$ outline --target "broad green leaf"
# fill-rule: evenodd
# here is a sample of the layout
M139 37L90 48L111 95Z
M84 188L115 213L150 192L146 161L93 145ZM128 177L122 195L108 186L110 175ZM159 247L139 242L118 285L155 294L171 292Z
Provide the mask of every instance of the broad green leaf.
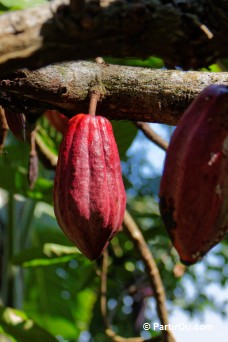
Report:
M42 247L38 248L32 248L24 250L13 258L13 263L16 265L21 265L24 267L28 267L49 266L55 264L65 263L75 258L76 255L81 254L76 247L65 246L52 243L45 243Z
M62 139L62 135L59 133L49 124L48 127L44 127L40 125L38 125L37 130L37 136L40 140L46 147L48 149L57 156L58 154L58 148L60 143ZM42 118L40 122L40 123L44 124L46 122L46 118Z
M42 253L42 260L38 260L39 267L27 267L24 269L25 279L25 293L24 308L34 320L51 333L57 335L62 336L66 339L73 340L77 340L81 332L87 324L83 323L84 318L79 319L77 316L80 304L85 312L86 317L90 315L89 310L91 306L87 308L89 302L85 300L82 305L77 298L82 292L93 285L96 278L95 265L79 253L69 240L65 236L57 224L53 216L53 207L44 203L39 203L36 207L33 223L33 249L37 250ZM28 250L27 257L29 259L29 252ZM44 267L41 263L46 263ZM39 254L36 258L40 258ZM92 293L95 290L91 289Z
M90 288L87 288L82 291L78 293L77 297L76 304L78 308L75 312L75 316L77 323L80 327L82 331L87 329L88 327L93 314L93 307L97 298L97 294Z
M93 302L97 295L93 288L94 280L96 276L93 264L84 258L78 258L67 263L57 266L49 266L48 269L43 267L32 268L26 269L27 279L26 284L24 308L30 315L34 319L43 327L53 334L59 335L71 340L77 340L81 331L88 329L88 323L92 310ZM37 286L33 286L35 280ZM84 290L87 293L83 296Z
M38 342L42 341L49 342L57 342L58 340L52 335L46 331L37 324L31 319L27 317L27 316L24 312L10 308L0 307L0 324L4 332L10 336L11 336L18 342Z
M207 71L214 72L219 72L223 71L222 69L222 65L221 65L218 63L214 64L213 64L206 68L203 68L200 70L204 71L209 72Z

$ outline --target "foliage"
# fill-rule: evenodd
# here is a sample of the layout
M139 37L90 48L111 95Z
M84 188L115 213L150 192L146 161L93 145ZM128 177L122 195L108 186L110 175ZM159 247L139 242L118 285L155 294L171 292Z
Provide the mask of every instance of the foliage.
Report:
M3 0L1 1L0 2L0 13L3 13L10 10L19 10L27 8L27 7L36 6L44 3L48 1L46 0L33 0L35 1L27 0Z
M100 261L91 263L85 259L67 239L59 228L55 220L52 205L52 192L54 172L45 169L40 162L40 175L33 191L28 189L26 172L28 161L28 145L18 141L10 134L7 140L5 151L0 158L0 187L13 194L18 193L31 199L14 200L16 216L14 220L14 225L20 225L20 233L29 235L19 237L21 241L27 240L26 244L21 243L13 257L13 263L23 270L24 287L23 309L26 315L53 336L69 341L79 340L82 332L89 331L94 341L106 341L99 306L100 279L98 275L101 268ZM213 258L207 257L201 265L193 266L185 270L184 277L178 277L176 271L179 265L178 256L172 246L161 221L157 202L158 188L160 176L153 172L153 167L150 160L144 160L145 151L150 143L140 133L138 139L139 150L132 156L128 151L136 136L136 128L132 123L113 122L123 164L125 185L128 193L128 209L143 231L144 236L149 245L158 265L165 286L167 298L173 304L186 310L192 315L202 315L207 305L222 312L222 304L216 302L214 298L207 298L204 291L205 284L209 281L215 282L225 287L228 277L219 270L227 263L226 243L221 244L214 254ZM124 232L120 232L113 240L109 249L110 261L108 280L108 306L113 325L118 333L129 337L141 332L142 328L142 323L139 318L144 309L143 305L153 298L144 267L132 243ZM52 127L48 126L46 119L39 119L39 133L41 138L52 152L57 154L61 136L53 131ZM2 331L19 340L18 329L10 329L2 316ZM144 320L158 321L156 312L151 312ZM143 175L139 165L152 171ZM190 285L194 290L190 297L188 290ZM140 179L140 185L134 184L134 179ZM19 227L14 227L15 232Z
M14 283L10 293L12 297L9 303L5 295L4 281L11 286L10 281L6 276L4 265L0 261L1 281L1 295L0 302L17 307L21 310L0 306L0 336L8 336L13 341L100 341L106 341L100 309L100 281L101 261L93 262L86 260L64 235L57 225L52 208L52 194L54 171L46 169L40 161L39 166L39 177L33 190L29 189L27 181L27 170L29 149L28 144L18 141L9 133L4 151L0 158L0 188L7 192L1 192L0 232L2 237L0 244L0 253L5 253L6 241L10 242L11 250L7 246L8 260L15 275ZM144 158L150 148L150 143L141 133L137 134L136 128L132 123L116 121L113 125L122 162L124 180L128 196L128 209L140 227L157 263L165 286L166 294L170 307L178 306L190 314L202 316L207 306L225 316L226 307L214 297L209 297L205 292L205 285L211 282L216 283L221 288L227 286L228 271L226 266L228 258L227 240L217 246L200 264L186 268L180 265L177 253L172 247L159 215L158 202L158 194L160 174L153 169L154 157ZM145 310L148 304L155 303L144 266L132 242L122 230L112 241L109 250L108 297L108 308L113 327L117 333L127 337L142 333L142 323L146 321L158 321L156 310ZM38 122L38 136L47 148L57 157L61 136L48 123L46 119L40 118ZM108 62L151 67L163 67L163 61L152 57L147 60L119 60L107 59ZM12 1L5 0L0 2L0 11L18 9L44 2L43 0L31 1L30 0ZM130 147L137 138L137 150L132 154ZM23 284L23 292L17 289ZM223 70L228 62L223 61Z

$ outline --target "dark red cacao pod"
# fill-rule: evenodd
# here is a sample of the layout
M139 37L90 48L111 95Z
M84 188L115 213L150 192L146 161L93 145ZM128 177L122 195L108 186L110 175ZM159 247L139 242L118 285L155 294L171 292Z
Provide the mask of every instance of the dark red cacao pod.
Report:
M74 243L79 248L83 254L91 260L97 259L109 242L119 230L123 220L126 203L126 196L123 183L121 171L119 155L111 124L105 117L82 114L78 114L69 120L68 128L64 136L61 144L54 185L54 208L56 217L59 225L65 233Z
M171 139L166 158L160 189L160 212L168 232L182 262L189 265L198 261L214 246L224 238L228 231L228 88L220 85L211 85L203 90L183 115Z
M26 127L25 118L23 114L22 113L12 112L11 110L5 109L5 114L8 125L11 131L18 140L20 140L25 141L26 137Z
M67 117L56 110L46 110L44 114L47 118L51 125L59 132L63 134L66 132L69 119Z

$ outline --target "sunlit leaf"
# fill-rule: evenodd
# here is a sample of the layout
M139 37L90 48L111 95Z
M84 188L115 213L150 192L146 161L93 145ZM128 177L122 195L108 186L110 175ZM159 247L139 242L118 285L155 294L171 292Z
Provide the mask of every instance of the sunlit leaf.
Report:
M10 9L22 9L33 6L36 6L44 3L48 1L46 0L36 0L32 1L28 0L1 0L0 3L1 4L7 8Z
M164 67L164 63L162 59L155 57L150 57L146 59L128 58L117 58L107 57L105 58L104 58L107 63L114 64L122 65L135 66L145 67L154 68L160 68Z
M38 325L32 320L28 318L24 312L10 308L0 307L0 324L3 328L4 332L13 337L18 342L38 342L42 341L49 342L57 342L58 340L53 336Z
M14 257L13 261L15 265L21 265L24 267L28 267L49 266L55 264L65 263L75 258L79 254L81 254L76 247L65 246L52 243L46 243L40 248L31 248L23 251Z

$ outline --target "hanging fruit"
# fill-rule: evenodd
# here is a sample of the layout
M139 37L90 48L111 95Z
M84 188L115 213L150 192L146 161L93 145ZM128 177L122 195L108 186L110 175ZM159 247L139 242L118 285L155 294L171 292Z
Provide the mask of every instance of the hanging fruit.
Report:
M166 158L160 189L160 207L161 215L174 246L178 252L182 262L188 265L196 262L202 258L205 254L225 237L228 231L228 87L220 85L212 85L204 89L183 115L171 139Z
M92 260L97 259L120 228L123 220L126 203L126 196L123 183L119 155L111 124L105 117L83 114L78 114L69 121L68 127L63 139L60 149L56 172L54 187L54 207L55 213L58 223L67 236L69 237L85 256ZM90 113L94 111L90 109Z
M26 120L24 114L20 113L14 112L8 109L5 109L5 114L6 118L9 128L16 138L19 140L25 141L26 137Z

